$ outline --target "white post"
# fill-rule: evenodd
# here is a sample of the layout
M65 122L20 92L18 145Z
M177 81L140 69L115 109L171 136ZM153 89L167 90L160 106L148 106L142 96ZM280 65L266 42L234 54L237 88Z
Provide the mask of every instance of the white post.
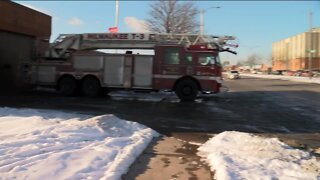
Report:
M312 71L311 73L312 67L312 55L313 51L312 46L312 12L310 12L309 15L309 50L308 48L309 54L309 64L308 62L309 68L308 66L309 72L309 77L311 80L312 76Z
M206 9L201 9L200 12L200 34L199 32L200 36L203 36L204 32L204 14L206 10L213 8L221 8L218 6L216 7L210 7Z
M116 0L115 13L115 27L118 27L118 11L119 7L118 0Z
M118 0L116 0L115 11L115 27L117 27L117 34L119 29L118 26L118 15L119 15L118 11L119 7L119 3ZM117 55L118 52L116 48L115 52Z
M289 67L289 42L287 42L286 45L286 70L289 71L290 70Z

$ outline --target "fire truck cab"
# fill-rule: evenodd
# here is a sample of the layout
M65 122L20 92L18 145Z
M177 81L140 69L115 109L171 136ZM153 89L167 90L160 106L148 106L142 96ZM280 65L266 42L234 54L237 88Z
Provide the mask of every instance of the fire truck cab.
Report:
M181 100L194 100L199 92L213 92L218 93L220 88L222 80L221 75L222 69L219 57L218 52L213 50L209 50L206 45L195 45L188 48L181 46L157 46L155 49L155 61L154 72L153 85L155 89L164 89L173 90Z
M219 53L222 49L212 49L206 44L200 44L190 45L161 43L153 45L154 55L148 55L132 54L130 50L126 54L104 53L99 51L84 49L73 50L69 51L67 56L54 59L44 59L32 66L32 80L33 84L43 86L43 85L56 87L61 93L68 96L73 95L78 92L86 96L96 96L107 90L109 91L121 89L140 89L153 91L164 90L174 91L181 100L186 101L191 101L195 99L199 92L219 92L222 80L222 69L219 57Z

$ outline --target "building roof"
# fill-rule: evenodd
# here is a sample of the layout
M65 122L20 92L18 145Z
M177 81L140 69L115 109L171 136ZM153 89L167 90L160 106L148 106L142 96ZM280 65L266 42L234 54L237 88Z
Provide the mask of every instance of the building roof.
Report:
M320 27L316 27L312 28L312 31L315 32L320 32Z
M36 37L41 37L49 40L51 33L51 16L45 14L11 1L4 1L0 0L0 30L10 32Z

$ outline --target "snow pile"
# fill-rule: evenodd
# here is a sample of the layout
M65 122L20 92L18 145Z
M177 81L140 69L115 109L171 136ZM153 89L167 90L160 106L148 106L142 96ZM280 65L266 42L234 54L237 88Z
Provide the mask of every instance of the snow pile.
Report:
M318 77L314 77L310 79L309 77L290 76L274 75L268 75L264 74L266 75L260 74L240 74L243 76L254 77L258 78L275 79L286 80L300 82L311 83L315 83L320 84L320 78Z
M92 117L85 115L67 113L63 113L55 111L41 111L25 109L0 108L0 175L1 179L101 179L120 179L121 175L125 173L136 158L146 147L153 137L158 135L155 131L137 123L122 120L112 115L107 115Z
M251 180L260 179L320 179L320 163L308 153L291 147L281 142L275 138L268 139L245 133L231 131L231 132L226 131L212 138L200 147L198 154L206 160L211 167L212 171L215 171L215 176L218 180L241 179L253 179Z

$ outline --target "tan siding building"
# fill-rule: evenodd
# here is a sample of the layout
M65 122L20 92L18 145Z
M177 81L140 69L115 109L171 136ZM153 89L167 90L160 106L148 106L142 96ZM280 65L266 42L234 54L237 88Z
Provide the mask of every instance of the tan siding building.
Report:
M309 69L309 54L307 51L311 49L316 50L312 54L311 65L313 70L320 70L320 28L316 28L318 29L314 29L312 33L306 32L284 39L276 42L272 44L272 70L300 70ZM310 33L311 37L312 47L310 44Z

